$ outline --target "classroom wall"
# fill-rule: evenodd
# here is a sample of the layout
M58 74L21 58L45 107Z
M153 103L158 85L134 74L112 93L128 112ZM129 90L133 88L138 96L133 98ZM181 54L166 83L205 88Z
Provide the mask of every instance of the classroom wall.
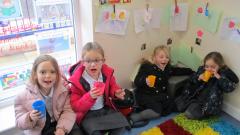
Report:
M131 86L130 80L130 76L134 70L140 59L145 56L149 56L155 46L162 44L166 44L168 38L171 37L173 38L173 43L178 40L174 33L169 31L167 25L162 22L160 29L153 29L137 34L135 33L134 26L133 13L134 9L141 9L145 8L145 0L132 0L132 4L117 5L116 8L120 7L121 8L128 9L130 12L130 17L127 31L125 36L119 36L101 33L94 33L93 37L95 41L99 42L103 47L106 55L106 62L115 69L115 75L120 85L125 88L130 88ZM150 7L154 7L158 8L160 7L164 7L170 3L166 0L162 1L156 0L150 0ZM93 0L93 14L94 26L95 28L99 7L98 0ZM146 50L141 51L141 45L146 43Z
M189 24L188 31L183 33L177 33L180 39L180 41L185 42L189 45L193 46L195 51L203 58L208 52L213 51L217 51L221 52L221 53L225 59L226 64L237 74L240 79L240 63L239 59L240 55L239 51L240 49L240 44L232 41L224 40L220 39L219 34L219 28L221 27L222 21L225 16L229 17L233 16L234 17L238 17L240 20L240 8L239 10L240 1L238 0L208 0L210 9L212 6L218 10L222 10L223 12L222 16L220 20L220 24L216 33L214 34L208 32L203 29L202 29L204 33L201 46L199 46L195 45L196 31L200 29L201 28L197 26L192 24L192 15L193 9L190 10L189 17ZM240 120L240 87L239 87L233 92L225 95L225 102L224 109L229 113L234 116L238 119ZM196 2L203 1L201 0L189 0L190 6L191 8Z
M150 55L154 47L160 44L166 44L168 38L171 37L173 40L173 45L177 45L181 42L185 42L189 45L194 47L194 51L198 53L202 59L209 51L218 51L222 53L225 59L227 65L233 69L240 78L240 65L239 58L240 54L237 52L240 48L239 44L235 43L231 41L224 41L219 38L218 31L214 34L212 34L202 29L204 33L201 46L195 45L196 32L200 27L193 25L191 21L192 9L193 5L197 2L202 2L202 0L180 0L180 2L188 2L190 5L188 30L185 32L169 32L169 25L161 21L161 29L154 29L136 34L134 30L133 18L132 14L134 9L139 9L145 8L146 0L132 0L132 4L125 4L116 7L120 7L125 8L131 11L130 18L128 26L127 34L124 36L119 36L101 33L93 33L93 40L99 42L103 47L105 51L106 55L106 62L115 69L115 75L119 84L123 87L127 88L131 87L130 76L140 59L140 58L145 57ZM221 26L221 23L224 16L229 16L240 17L238 5L240 5L240 0L209 0L209 7L213 6L215 8L223 10L223 12L219 26ZM234 92L229 94L225 96L224 110L236 118L240 120L240 86ZM169 6L170 1L166 0L149 0L151 7L162 8ZM98 14L99 7L98 0L93 0L93 25L95 28L96 21ZM147 49L142 52L140 48L143 43L147 43Z

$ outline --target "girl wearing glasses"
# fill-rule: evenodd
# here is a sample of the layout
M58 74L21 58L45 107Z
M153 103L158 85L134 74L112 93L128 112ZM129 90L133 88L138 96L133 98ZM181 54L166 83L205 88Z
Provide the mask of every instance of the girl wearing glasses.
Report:
M83 128L86 134L93 135L100 135L104 134L108 132L112 135L119 135L123 134L126 126L128 126L128 122L124 116L120 113L115 110L113 105L111 99L115 98L124 99L125 92L118 86L113 75L113 69L106 65L104 57L104 52L102 48L98 43L94 42L89 42L83 47L82 52L82 60L70 68L70 79L71 84L72 84L70 88L71 92L71 104L73 109L77 115L77 122L80 127ZM105 86L104 91L103 93L100 88L95 85L95 82L103 82Z

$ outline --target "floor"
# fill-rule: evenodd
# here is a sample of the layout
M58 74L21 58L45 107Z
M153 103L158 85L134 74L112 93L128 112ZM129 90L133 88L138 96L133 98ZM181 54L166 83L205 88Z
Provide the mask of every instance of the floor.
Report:
M158 125L158 124L163 122L175 116L176 114L177 113L172 113L174 114L171 114L165 117L161 117L161 118L150 121L149 124L143 127L139 128L134 128L129 131L128 130L125 134L124 132L124 135L137 135L143 131L155 126Z
M161 123L162 123L167 120L170 119L176 115L178 114L176 113L172 113L174 114L168 115L169 116L158 118L160 119L153 120L147 125L141 128L135 128L131 130L126 132L124 135L137 135L142 132L148 129L150 129L150 128L160 124ZM227 120L233 125L237 128L240 128L240 121L239 121L235 119L226 113L224 111L221 116L221 119L226 120Z
M174 113L165 117L162 117L158 119L150 121L151 122L147 125L143 127L139 128L134 128L129 131L127 131L122 135L136 135L142 132L143 131L155 126L156 125L157 125L175 116L176 115L178 114ZM223 112L221 118L227 120L231 122L235 127L240 128L240 121L237 121L237 120L233 118L229 115ZM23 135L23 134L19 129L15 128L12 128L3 132L0 132L0 135Z

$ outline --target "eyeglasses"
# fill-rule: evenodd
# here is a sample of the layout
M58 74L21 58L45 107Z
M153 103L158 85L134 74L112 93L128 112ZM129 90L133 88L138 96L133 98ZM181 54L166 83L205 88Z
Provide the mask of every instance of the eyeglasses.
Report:
M95 63L95 64L99 64L105 60L103 59L95 59L93 60L87 59L82 61L88 64Z

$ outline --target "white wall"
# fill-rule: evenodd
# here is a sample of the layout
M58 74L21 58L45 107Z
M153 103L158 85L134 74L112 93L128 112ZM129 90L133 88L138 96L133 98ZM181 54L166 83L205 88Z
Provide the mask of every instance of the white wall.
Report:
M218 51L222 53L228 66L234 70L240 78L240 63L239 59L240 55L239 51L240 49L240 45L236 43L229 41L224 41L219 38L218 33L214 34L204 31L204 34L201 46L195 46L196 31L200 28L192 24L191 20L192 10L194 3L198 2L202 2L202 0L180 0L180 2L188 2L190 6L189 16L190 15L188 30L187 32L175 33L169 31L168 25L162 23L160 29L156 29L136 34L134 30L133 18L132 14L134 9L143 8L145 7L145 0L133 0L131 4L127 4L118 6L117 7L127 8L131 13L126 36L120 36L112 35L101 33L94 33L93 39L101 44L105 50L107 62L110 65L115 69L115 75L119 83L123 87L131 87L129 77L133 71L138 61L142 56L146 56L151 54L153 48L160 44L166 44L167 38L172 37L173 39L173 44L177 44L181 41L183 41L190 45L194 46L194 51L198 52L201 57L204 57L208 52L213 51ZM222 20L224 16L231 16L240 17L240 8L239 10L240 0L209 0L209 7L213 6L215 8L223 10ZM240 120L240 88L238 88L232 93L226 95L225 99L225 110L236 118ZM168 6L170 1L168 0L149 0L151 3L151 7L161 8ZM98 13L98 0L93 0L93 14L94 28L95 26L96 20ZM147 48L144 52L140 50L142 43L147 43Z
M130 12L130 16L127 33L125 36L120 36L112 35L101 33L94 33L94 40L100 43L103 47L105 51L106 56L107 64L111 65L115 70L115 75L117 78L118 82L122 87L129 88L131 85L129 78L141 57L150 55L154 46L162 44L166 44L168 37L174 37L174 33L169 32L168 28L163 22L160 29L155 29L144 32L137 34L135 33L133 21L133 9L140 9L145 8L145 0L133 0L131 4L117 5L116 8L118 7L128 9ZM160 7L164 7L170 3L165 0L164 1L156 0L151 0L150 3L150 7L154 7L158 8ZM98 0L93 0L93 8L94 28L96 21L99 7L98 4ZM147 43L146 44L147 49L142 52L140 48L143 43ZM177 41L177 37L173 38L173 42Z
M200 27L197 26L192 24L191 19L192 13L195 11L191 10L190 11L189 28L187 32L185 33L177 34L180 38L180 40L185 42L190 45L194 46L194 50L197 51L203 58L208 52L213 51L219 51L224 56L226 64L237 74L240 79L240 63L239 59L240 55L239 50L240 52L240 44L232 41L227 41L220 39L219 34L219 28L218 26L218 31L214 34L212 34L206 31L204 31L204 33L201 46L199 46L195 45L196 32ZM221 27L222 21L225 16L229 17L233 16L234 17L238 17L240 20L240 7L239 9L240 1L238 0L208 0L210 8L211 8L211 6L219 10L222 10L223 12L219 26ZM225 105L227 105L225 109L226 111L240 120L240 88L239 86L235 91L225 96ZM202 0L189 0L190 6L193 7L193 5L197 2L202 2Z

